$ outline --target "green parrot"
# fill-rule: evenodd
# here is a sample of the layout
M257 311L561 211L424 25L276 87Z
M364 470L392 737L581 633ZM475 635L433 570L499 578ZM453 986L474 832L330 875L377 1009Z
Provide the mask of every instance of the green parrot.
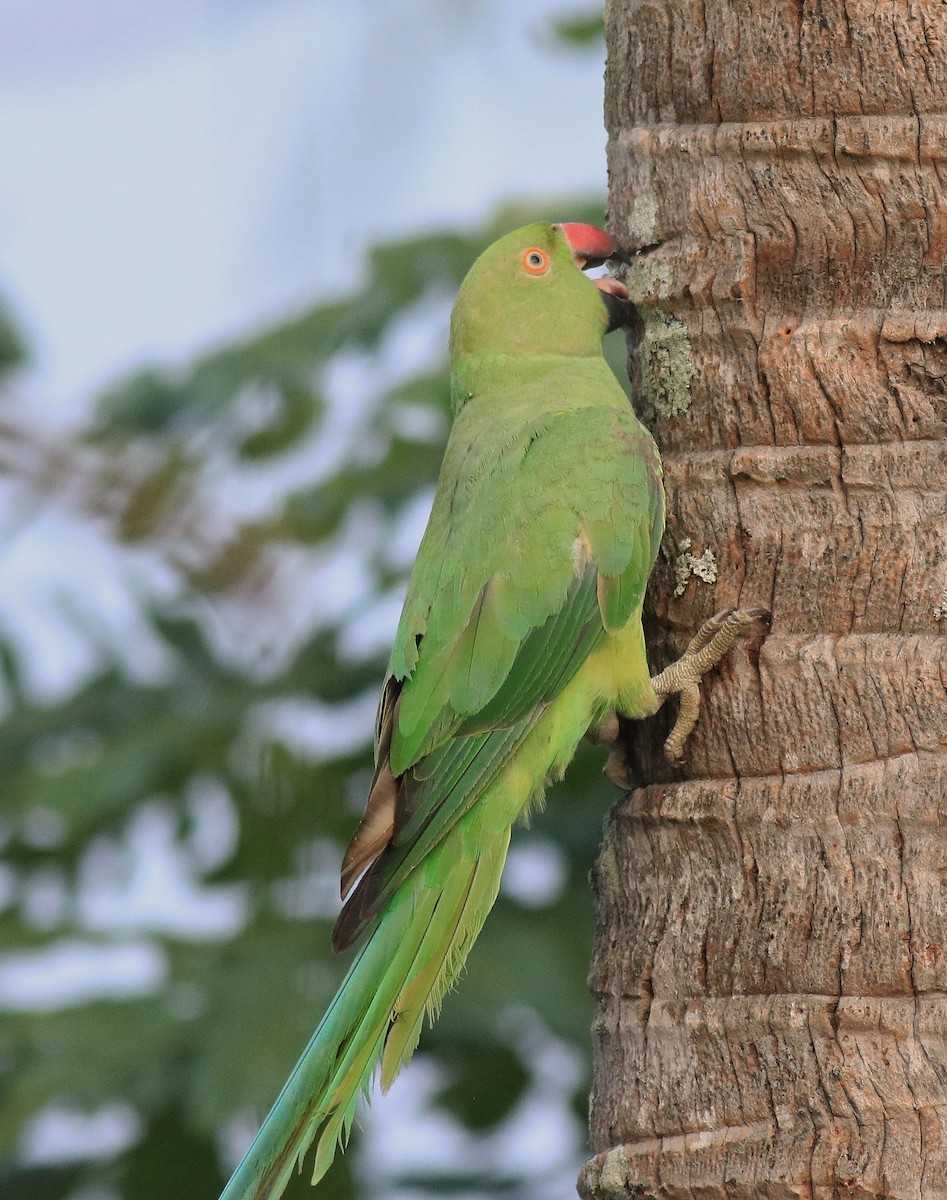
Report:
M336 950L362 943L344 981L221 1200L276 1200L318 1135L312 1181L321 1179L352 1125L356 1104L379 1062L381 1088L386 1091L419 1042L424 1014L433 1015L458 974L496 898L513 824L541 799L546 785L563 774L583 736L615 742L618 720L654 714L668 693L682 694L681 714L666 747L676 757L697 717L699 679L759 612L731 609L706 623L681 660L651 679L641 625L642 600L665 524L659 453L602 356L602 336L628 315L627 291L615 278L592 281L581 272L618 254L611 235L589 225L535 223L504 236L479 256L460 288L450 324L451 390L455 416L430 517L413 569L378 710L375 771L364 816L344 856L340 880L344 905L332 935Z

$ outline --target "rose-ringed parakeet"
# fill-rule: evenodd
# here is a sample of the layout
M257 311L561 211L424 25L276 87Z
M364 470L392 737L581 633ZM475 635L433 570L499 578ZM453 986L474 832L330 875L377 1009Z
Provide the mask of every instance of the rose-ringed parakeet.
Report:
M632 719L651 715L671 691L683 694L682 712L668 747L678 755L697 715L697 682L757 613L729 612L707 623L682 659L652 680L641 628L642 599L663 531L664 507L659 453L602 356L602 334L619 323L626 290L614 279L588 280L581 268L611 258L617 249L610 235L589 225L536 223L508 234L480 255L461 287L451 320L451 389L455 416L431 514L414 566L378 708L375 772L365 812L341 865L343 906L332 936L336 949L362 944L345 980L221 1200L276 1200L317 1136L313 1183L323 1176L351 1125L357 1100L378 1064L386 1090L417 1045L425 1013L433 1014L456 977L496 898L513 825L564 771L584 734L614 741L618 714Z

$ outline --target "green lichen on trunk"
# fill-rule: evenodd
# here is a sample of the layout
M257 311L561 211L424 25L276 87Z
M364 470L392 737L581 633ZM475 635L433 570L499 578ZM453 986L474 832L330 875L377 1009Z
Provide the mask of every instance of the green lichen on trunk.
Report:
M695 577L710 585L716 582L718 577L718 566L713 550L708 547L699 555L695 555L692 550L692 540L686 537L680 544L680 552L674 562L675 581L676 585L673 592L674 598L684 595L691 577Z
M691 402L690 382L696 372L688 332L681 322L653 305L672 293L672 275L669 263L643 252L635 255L624 279L631 301L635 304L642 323L634 353L637 363L637 390L645 419L657 416L668 418L679 417L688 411ZM629 244L633 249L650 247L657 242L657 200L653 193L643 192L633 198L625 222Z
M627 220L627 230L632 245L636 248L654 243L656 235L657 201L654 195L648 191L636 196L632 201Z
M583 1173L584 1179L580 1177L580 1192L583 1182L589 1191L594 1191L596 1196L623 1200L628 1195L627 1172L627 1161L623 1146L617 1146L603 1157L589 1163Z
M684 415L691 406L690 383L696 372L687 328L679 321L658 309L643 307L638 310L642 320L642 331L636 352L639 368L639 393L645 419L652 417L675 418Z

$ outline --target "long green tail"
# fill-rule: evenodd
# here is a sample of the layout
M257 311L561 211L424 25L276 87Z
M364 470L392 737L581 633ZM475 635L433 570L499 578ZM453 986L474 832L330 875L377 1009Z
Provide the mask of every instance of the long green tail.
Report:
M359 1095L367 1088L376 1063L381 1059L381 1087L386 1091L417 1045L425 1012L433 1014L456 977L495 900L510 838L509 826L474 857L466 857L460 829L456 829L396 893L347 974L337 994L256 1137L221 1196L221 1200L276 1200L319 1133L312 1182L316 1183L330 1167L338 1145L348 1138Z

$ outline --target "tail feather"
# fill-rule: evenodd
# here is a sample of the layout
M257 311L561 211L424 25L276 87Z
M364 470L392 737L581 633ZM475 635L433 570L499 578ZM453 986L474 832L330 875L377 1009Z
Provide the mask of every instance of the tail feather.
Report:
M460 854L458 842L449 837L433 854L431 862L394 896L346 976L344 982L220 1200L276 1200L318 1135L312 1183L316 1183L330 1167L337 1146L347 1141L359 1096L367 1089L379 1058L382 1064L382 1086L386 1091L417 1045L425 1013L434 1014L455 979L495 899L509 841L509 828L480 849L476 859Z
M446 992L457 978L467 953L495 899L509 841L508 834L496 840L476 862L467 880L460 876L457 888L445 888L441 894L427 931L424 960L416 962L416 970L401 991L384 1047L381 1068L381 1089L387 1091L403 1064L409 1060L419 1040L425 1012L433 1019ZM462 937L464 944L462 951L458 944Z

